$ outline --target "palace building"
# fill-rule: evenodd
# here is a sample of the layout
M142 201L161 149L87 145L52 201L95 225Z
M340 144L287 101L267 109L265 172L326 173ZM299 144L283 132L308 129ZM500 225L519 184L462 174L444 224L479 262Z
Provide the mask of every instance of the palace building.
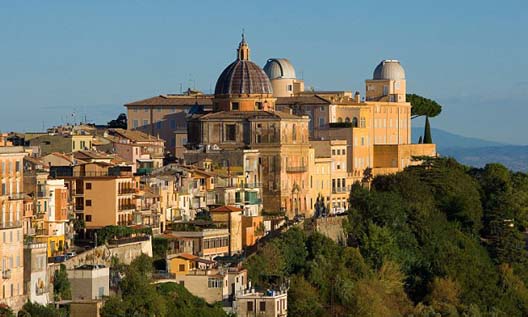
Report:
M384 60L375 68L372 78L365 81L365 96L347 91L304 91L304 81L296 78L295 69L287 58L271 58L262 69L250 59L250 47L243 36L238 48L236 60L227 66L217 80L214 95L208 95L193 91L178 95L163 95L127 104L129 129L140 130L163 138L173 154L191 164L200 164L205 160L212 160L214 168L232 170L242 167L248 187L260 187L263 200L263 209L268 213L283 212L290 217L301 214L311 216L318 196L334 212L346 210L348 190L354 182L364 182L377 175L397 172L410 165L420 164L413 157L436 156L435 144L411 144L411 105L406 100L406 73L398 60Z

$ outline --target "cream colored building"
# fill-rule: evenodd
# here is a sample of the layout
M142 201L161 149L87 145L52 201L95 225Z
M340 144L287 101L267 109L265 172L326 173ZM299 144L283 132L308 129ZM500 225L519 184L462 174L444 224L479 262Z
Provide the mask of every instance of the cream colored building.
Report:
M0 146L0 210L1 214L0 223L0 254L2 269L2 274L0 280L1 287L0 292L0 303L9 305L13 310L18 311L25 302L24 287L24 267L22 213L24 205L23 182L23 158L27 155L24 151L23 147L10 146L8 142L2 142L5 146Z
M235 305L236 314L241 317L250 316L275 317L287 317L287 291L277 291L257 292L254 290L248 290L237 297Z

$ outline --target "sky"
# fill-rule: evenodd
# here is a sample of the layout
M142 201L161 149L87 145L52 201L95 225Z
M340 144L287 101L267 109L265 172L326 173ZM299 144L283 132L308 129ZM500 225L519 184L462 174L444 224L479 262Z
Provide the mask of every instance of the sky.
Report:
M0 1L0 131L40 131L47 127L66 122L85 120L103 124L125 111L124 104L166 93L178 93L189 86L210 93L222 69L235 59L236 49L243 28L251 50L251 59L261 66L271 57L289 58L307 86L320 90L347 90L365 92L364 80L370 78L375 67L382 59L399 59L405 69L408 91L434 99L444 106L442 114L431 120L431 126L459 134L512 144L528 144L528 17L528 1L421 0L417 1L295 1L196 1L115 0L109 1ZM422 126L422 120L413 123Z

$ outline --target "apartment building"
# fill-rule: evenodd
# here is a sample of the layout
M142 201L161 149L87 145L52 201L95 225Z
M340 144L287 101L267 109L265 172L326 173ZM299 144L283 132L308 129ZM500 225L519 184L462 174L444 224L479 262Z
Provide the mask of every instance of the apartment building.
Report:
M1 214L0 223L0 254L2 269L2 273L0 281L1 287L1 292L0 303L9 305L13 310L18 311L25 301L24 290L24 280L23 263L24 259L22 215L24 206L23 179L23 160L26 155L23 147L13 146L2 137L0 137L2 146L0 146L0 180L1 184L0 193L0 210Z

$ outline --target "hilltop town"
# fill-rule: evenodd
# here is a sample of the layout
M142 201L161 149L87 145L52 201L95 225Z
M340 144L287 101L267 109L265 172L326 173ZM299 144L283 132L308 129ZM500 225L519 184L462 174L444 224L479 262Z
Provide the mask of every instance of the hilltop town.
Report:
M3 133L0 137L1 220L2 294L0 301L16 313L28 302L68 309L71 316L98 316L107 298L120 293L120 281L126 276L118 268L146 255L154 260L153 283L176 283L209 304L220 303L225 312L246 316L258 312L260 316L287 316L289 281L283 280L272 288L261 289L251 281L245 263L266 241L292 229L309 227L337 241L344 238L342 223L350 204L349 196L353 185L369 188L374 177L393 174L437 156L435 144L427 141L411 144L411 103L406 100L407 89L404 69L398 60L384 60L373 67L373 76L366 75L364 92L306 90L304 81L297 78L293 64L287 58L270 58L263 68L251 61L249 44L243 36L235 53L235 60L220 74L213 95L190 89L180 94L164 94L125 104L126 116L105 126L82 123L65 124L40 132ZM68 284L69 292L63 290L64 283Z

